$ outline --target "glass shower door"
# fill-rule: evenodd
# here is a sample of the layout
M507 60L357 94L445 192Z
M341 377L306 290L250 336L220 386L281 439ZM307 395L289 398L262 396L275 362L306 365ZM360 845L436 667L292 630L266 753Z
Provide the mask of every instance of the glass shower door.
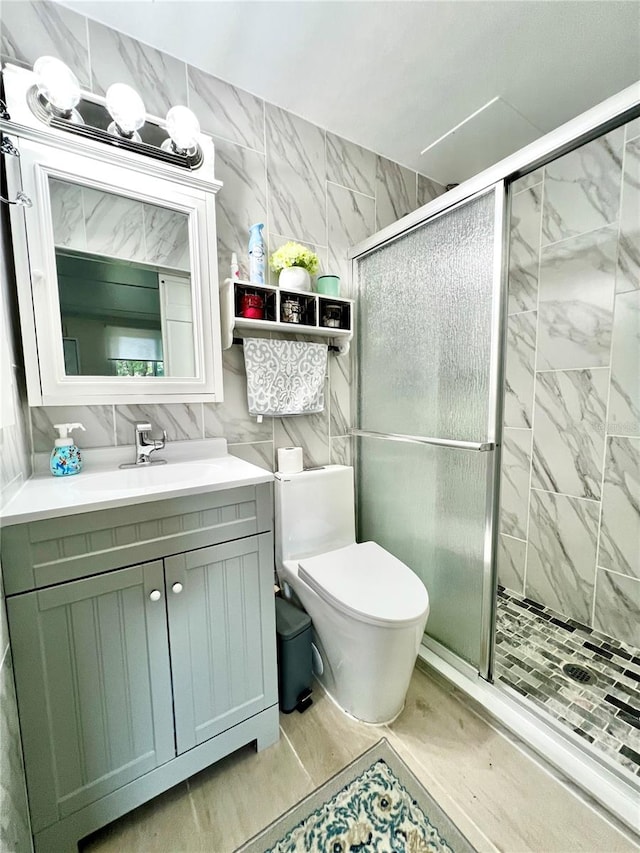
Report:
M501 342L502 287L501 282L504 192L500 184L356 258L359 288L358 401L357 451L359 539L373 539L408 564L424 581L431 599L426 634L478 669L486 678L490 673L490 638L493 615L493 556L498 396Z

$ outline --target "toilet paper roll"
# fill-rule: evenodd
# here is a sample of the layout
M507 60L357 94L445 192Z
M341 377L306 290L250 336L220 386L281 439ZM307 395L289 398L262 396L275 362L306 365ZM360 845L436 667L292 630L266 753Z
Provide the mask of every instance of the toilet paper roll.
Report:
M303 451L301 447L289 447L285 448L278 448L277 452L278 462L278 472L285 474L297 473L303 471Z

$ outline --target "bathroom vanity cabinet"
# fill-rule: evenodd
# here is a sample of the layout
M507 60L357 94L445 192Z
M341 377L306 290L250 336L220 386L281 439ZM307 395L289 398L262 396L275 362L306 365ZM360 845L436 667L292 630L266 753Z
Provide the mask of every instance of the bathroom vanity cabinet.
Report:
M278 740L278 722L273 583L272 512L271 483L259 484L13 525L3 529L2 556L33 834L37 853L75 851L79 839L248 742L257 741L258 750Z

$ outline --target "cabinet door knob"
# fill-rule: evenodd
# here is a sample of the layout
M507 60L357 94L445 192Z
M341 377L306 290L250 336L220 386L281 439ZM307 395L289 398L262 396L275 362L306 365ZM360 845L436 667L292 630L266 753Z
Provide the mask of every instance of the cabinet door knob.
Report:
M159 590L155 589L153 590L152 590L149 596L150 600L155 602L156 601L160 600L161 596L161 592Z
M177 582L172 585L172 591L176 594L182 593L183 587L182 583L178 582Z

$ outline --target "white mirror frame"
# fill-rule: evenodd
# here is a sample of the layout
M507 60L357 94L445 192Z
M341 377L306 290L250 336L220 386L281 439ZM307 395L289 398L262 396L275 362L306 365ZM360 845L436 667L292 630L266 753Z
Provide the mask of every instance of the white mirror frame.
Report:
M213 178L213 142L201 134L204 163L198 170L189 170L49 127L33 116L25 97L33 82L33 73L8 65L3 71L10 121L0 121L0 128L20 152L20 157L6 156L8 190L12 198L21 190L34 202L32 208L10 206L19 306L29 405L128 404L139 402L221 402L223 397L215 217L215 194L223 184ZM192 289L195 377L153 377L67 376L65 372L59 296L50 197L50 177L177 211L189 216L190 272ZM86 95L95 102L101 99Z

